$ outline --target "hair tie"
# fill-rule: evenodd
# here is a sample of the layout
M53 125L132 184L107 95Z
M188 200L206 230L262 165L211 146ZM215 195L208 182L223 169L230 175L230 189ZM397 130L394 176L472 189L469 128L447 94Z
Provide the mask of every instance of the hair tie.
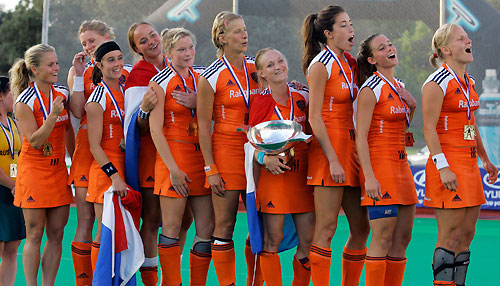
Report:
M433 53L433 57L435 58L439 58L438 57L437 53Z

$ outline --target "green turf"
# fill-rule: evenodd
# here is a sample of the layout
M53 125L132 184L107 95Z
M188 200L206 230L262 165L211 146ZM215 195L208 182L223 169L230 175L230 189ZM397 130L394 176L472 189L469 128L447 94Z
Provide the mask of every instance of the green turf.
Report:
M496 246L500 240L500 221L486 220L478 221L476 236L471 247L471 264L469 268L467 282L467 286L499 285L497 276L492 274L498 272L497 258L500 253ZM405 277L403 285L431 285L432 281L431 262L437 230L435 219L423 218L416 218L414 226L413 237L408 249L408 259ZM65 229L64 246L61 263L55 285L74 285L74 272L71 257L71 243L76 226L76 208L71 208L69 222ZM341 257L343 246L348 235L348 228L345 216L340 216L337 232L332 242L332 252L331 285L341 285ZM246 275L246 269L243 251L244 243L247 234L246 219L246 213L239 213L234 238L236 250L236 272L238 285L245 285ZM293 250L280 254L283 273L283 285L290 285L293 277L292 264ZM189 247L185 248L182 263L182 274L184 285L189 285ZM21 259L22 244L18 256L18 271L15 286L25 285ZM213 286L218 285L213 265L211 265L206 285ZM191 241L194 234L191 228L187 241ZM365 286L363 275L360 284ZM41 286L41 270L38 281Z

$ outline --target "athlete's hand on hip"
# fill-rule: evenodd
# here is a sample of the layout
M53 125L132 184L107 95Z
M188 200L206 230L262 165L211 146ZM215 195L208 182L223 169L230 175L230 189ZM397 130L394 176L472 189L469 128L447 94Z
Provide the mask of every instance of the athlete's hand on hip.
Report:
M278 155L265 155L263 159L263 162L266 169L270 172L275 175L281 174L285 172L285 170L291 170L291 168L281 162L284 158L285 157Z
M218 172L217 174L211 175L207 177L208 184L209 184L212 190L216 195L220 197L224 197L225 195L225 183L220 174Z
M450 167L446 167L439 170L440 174L441 181L442 181L446 189L450 190L451 191L456 191L458 187L458 183L456 175L448 168Z
M183 197L188 197L190 191L189 188L187 184L188 182L192 182L189 178L185 172L179 169L175 169L170 171L170 177L171 183L173 188L177 194Z
M499 172L499 171L489 160L485 162L484 161L483 166L484 168L488 174L488 183L493 184L497 181Z
M344 183L345 181L345 172L341 164L337 161L335 162L330 162L329 164L331 177L334 182L339 183Z
M373 176L371 177L365 178L365 187L366 193L368 197L377 201L379 201L382 196L381 188L379 183L377 179Z

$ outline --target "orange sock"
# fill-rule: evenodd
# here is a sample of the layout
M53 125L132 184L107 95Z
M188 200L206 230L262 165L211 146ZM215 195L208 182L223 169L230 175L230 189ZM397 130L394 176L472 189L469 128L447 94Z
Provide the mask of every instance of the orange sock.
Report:
M451 281L452 282L448 281L435 281L437 280L433 281L433 285L436 286L456 286L455 282Z
M171 244L166 244L158 243L158 253L162 270L162 286L178 286L182 284L181 276L180 271L180 246L178 241Z
M367 249L359 250L352 250L344 247L342 262L342 286L355 286L359 285L359 282L365 261L365 258Z
M212 258L220 286L236 285L235 268L235 259L234 242L231 240L222 244L215 244L213 241L211 244Z
M81 242L73 241L71 246L73 262L75 271L76 286L92 285L92 280L93 274L92 270L91 253L91 242Z
M260 262L260 257L252 253L250 242L247 238L244 251L245 252L245 256L247 268L247 286L261 286L264 284L264 280L261 269Z
M94 274L96 265L99 252L100 247L100 243L94 241L92 242L91 251L91 257L92 271Z
M365 265L365 272L366 286L384 286L384 282L386 267L386 261L385 257L376 257L366 256Z
M331 260L331 249L327 248L323 248L315 245L311 245L310 249L310 253L309 257L311 265L311 273L313 285L329 285L329 280Z
M265 282L267 286L282 286L282 275L281 271L280 258L276 251L274 252L263 251L259 254L260 258L260 265Z
M293 264L294 276L292 284L292 286L307 286L310 284L311 276L311 265L308 257L305 257L299 260L294 256Z
M158 282L158 266L154 266L150 267L140 267L139 271L140 271L141 278L142 282L145 286L156 286Z
M385 282L385 286L401 286L403 282L404 275L406 262L408 260L404 257L394 257L386 256L386 265Z
M211 253L205 253L196 251L191 248L190 259L190 286L202 286L206 285L207 276L211 259L212 259Z

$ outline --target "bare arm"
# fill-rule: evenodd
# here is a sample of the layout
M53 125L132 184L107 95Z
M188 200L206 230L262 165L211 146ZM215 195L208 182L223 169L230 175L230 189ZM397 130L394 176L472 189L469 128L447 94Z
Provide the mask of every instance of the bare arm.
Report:
M95 160L99 165L101 167L110 162L110 161L106 154L102 148L101 143L103 128L103 111L102 107L99 103L93 102L89 102L86 106L88 117L88 138L91 152ZM126 196L127 192L127 186L125 182L118 172L114 173L116 174L111 175L112 185L114 191L118 193L121 197Z
M442 151L438 135L436 129L444 99L444 93L436 82L429 82L423 87L422 92L423 125L423 130L426 143L432 156L443 152ZM441 179L446 188L451 191L455 191L458 186L456 175L447 167L446 167L439 170Z
M23 133L27 140L33 148L39 149L48 139L56 124L57 118L64 108L63 97L60 96L55 98L52 105L52 109L50 113L47 118L42 125L43 126L38 127L36 120L32 111L26 104L18 102L16 105L16 116L19 120L20 127Z
M332 179L336 182L341 183L345 181L345 172L339 162L336 152L331 144L327 130L322 117L322 109L324 97L325 86L328 79L328 74L325 67L320 63L314 63L309 70L310 85L309 98L309 121L314 135L318 140L330 164L330 172Z
M73 115L77 118L81 118L85 112L85 107L86 99L85 101L84 91L73 91L74 83L74 76L83 77L84 72L85 68L85 52L78 52L74 57L73 61L73 65L69 71L67 80L68 86L71 92L69 104L69 107Z
M200 75L198 83L197 113L199 141L202 153L205 161L205 165L209 166L214 164L212 149L211 125L213 112L214 96L214 92L208 81ZM219 196L224 196L225 192L224 183L219 173L214 175L208 176L207 180L210 185L212 190Z
M188 177L178 166L173 156L163 132L164 118L165 95L161 87L156 82L151 82L149 86L158 98L157 102L151 113L149 123L152 138L156 148L166 166L170 172L171 182L174 189L178 194L186 198L189 194L189 189L187 183L190 179Z
M70 119L68 122L65 128L65 142L67 151L71 158L73 157L73 155L75 148L75 137L73 127Z

